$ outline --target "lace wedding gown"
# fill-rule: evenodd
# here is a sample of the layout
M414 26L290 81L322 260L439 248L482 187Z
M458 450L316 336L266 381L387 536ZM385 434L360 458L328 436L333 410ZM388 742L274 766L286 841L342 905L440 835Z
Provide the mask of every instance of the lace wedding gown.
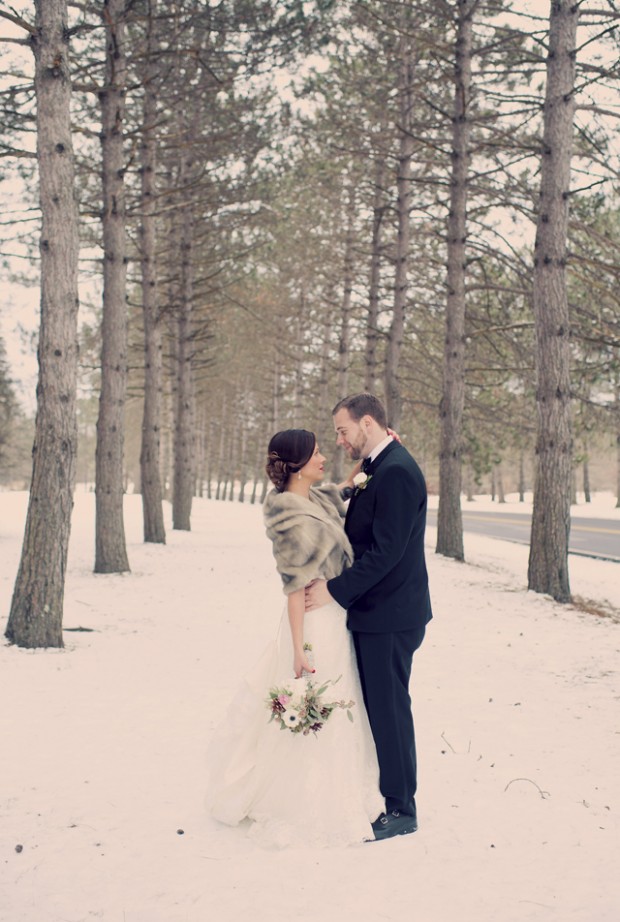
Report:
M306 682L292 679L293 650L286 608L276 640L269 645L251 673L247 675L210 747L207 808L218 821L234 826L247 817L254 821L247 834L266 846L316 845L323 846L354 844L372 837L371 823L385 807L379 790L376 751L363 702L351 636L346 627L346 612L334 601L306 614L304 622L304 640L311 644L316 671L311 680L341 679L324 693L325 700L354 700L352 723L343 709L335 709L318 733L306 736L280 728L277 721L270 722L270 710L265 703L270 687Z

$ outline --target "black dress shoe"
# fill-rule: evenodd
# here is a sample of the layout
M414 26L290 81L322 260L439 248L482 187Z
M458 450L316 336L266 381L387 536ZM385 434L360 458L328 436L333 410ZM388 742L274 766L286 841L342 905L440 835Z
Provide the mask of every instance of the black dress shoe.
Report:
M375 841L384 839L396 836L409 834L415 832L418 828L417 817L400 813L397 811L392 811L387 814L383 813L371 824L372 826Z

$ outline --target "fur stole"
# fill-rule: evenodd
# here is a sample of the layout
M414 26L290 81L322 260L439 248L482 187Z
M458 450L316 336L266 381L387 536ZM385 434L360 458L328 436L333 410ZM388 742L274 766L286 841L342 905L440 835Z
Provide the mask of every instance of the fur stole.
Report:
M331 579L339 574L353 562L353 551L344 531L343 522L345 510L337 487L331 483L310 490L310 500L289 492L278 493L275 489L268 494L263 505L264 518L267 534L272 542L277 569L282 578L284 591L287 595L303 587L316 578Z

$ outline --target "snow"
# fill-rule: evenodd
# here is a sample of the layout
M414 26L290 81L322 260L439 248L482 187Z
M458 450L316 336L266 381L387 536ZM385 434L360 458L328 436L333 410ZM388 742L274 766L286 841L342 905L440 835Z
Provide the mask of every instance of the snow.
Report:
M196 500L190 533L168 531L168 546L142 545L140 497L126 497L126 523L132 574L94 576L94 496L77 492L63 625L90 631L66 631L64 651L31 651L0 645L0 779L0 921L5 922L195 922L239 920L415 920L421 922L616 922L620 915L620 883L617 872L620 803L619 710L620 584L618 564L573 557L570 562L572 591L610 613L605 617L526 592L527 547L466 535L466 565L435 556L433 529L428 531L428 558L435 617L414 662L413 691L420 766L419 831L413 836L344 849L268 851L246 840L245 830L219 826L204 813L204 763L210 735L248 665L272 635L281 614L283 599L258 505ZM26 504L26 494L4 493L0 495L0 609L7 613L19 556Z

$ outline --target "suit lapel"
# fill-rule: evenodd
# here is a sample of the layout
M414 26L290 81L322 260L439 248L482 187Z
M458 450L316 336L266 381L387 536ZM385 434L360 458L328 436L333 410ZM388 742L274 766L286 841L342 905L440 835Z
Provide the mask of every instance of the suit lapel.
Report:
M372 463L368 472L369 477L373 476L380 465L390 453L398 447L398 443L394 440L386 446ZM346 530L353 512L355 504L358 501L362 491L354 493L350 500L345 520L345 530Z

